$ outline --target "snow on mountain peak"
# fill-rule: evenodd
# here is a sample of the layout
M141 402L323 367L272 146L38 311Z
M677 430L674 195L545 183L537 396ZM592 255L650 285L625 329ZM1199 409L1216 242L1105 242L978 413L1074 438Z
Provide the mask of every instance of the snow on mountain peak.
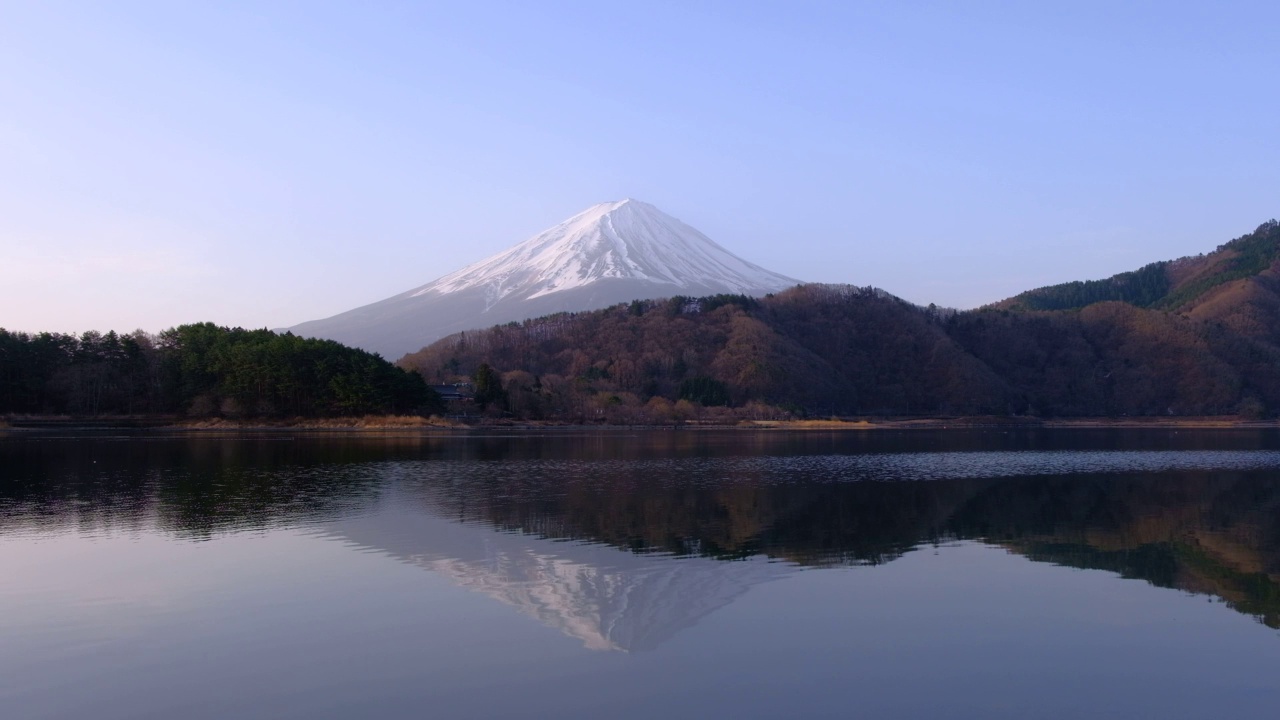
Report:
M327 318L299 324L290 330L308 337L324 337L396 358L451 333L555 313L593 310L628 301L685 295L698 296L729 293L758 296L792 287L798 282L740 259L695 229L647 203L629 198L595 205L511 248L418 288Z
M489 307L507 297L532 299L612 279L642 281L670 287L672 295L682 290L713 288L720 292L755 294L783 289L797 281L768 271L733 255L697 230L645 202L626 197L618 201L599 203L507 250L448 275L407 294L412 297L434 294L448 294L483 286Z

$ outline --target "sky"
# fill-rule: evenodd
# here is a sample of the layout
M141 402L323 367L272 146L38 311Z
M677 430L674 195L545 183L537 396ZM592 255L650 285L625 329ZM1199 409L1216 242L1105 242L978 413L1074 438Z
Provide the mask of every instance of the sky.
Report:
M158 330L191 321L273 329L327 316L400 293L511 246L595 203L631 196L652 203L752 262L805 281L873 285L917 303L970 308L1046 284L1098 277L1213 248L1280 214L1280 4L1144 2L552 2L77 2L0 2L0 327L21 331Z

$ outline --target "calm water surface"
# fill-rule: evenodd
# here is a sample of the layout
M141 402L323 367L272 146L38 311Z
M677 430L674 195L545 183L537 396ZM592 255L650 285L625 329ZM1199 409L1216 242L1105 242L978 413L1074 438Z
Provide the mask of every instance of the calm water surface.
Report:
M0 433L0 718L570 718L851 717L902 718L1271 718L1280 702L1280 436L1270 431L1185 432L1143 431L812 433L566 431L541 434L424 436L290 434L214 435Z

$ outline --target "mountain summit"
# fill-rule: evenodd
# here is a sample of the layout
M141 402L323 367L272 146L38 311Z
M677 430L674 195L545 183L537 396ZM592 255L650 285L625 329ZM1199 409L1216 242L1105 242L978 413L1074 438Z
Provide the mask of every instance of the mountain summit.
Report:
M762 289L777 290L796 284L794 280L770 272L738 258L695 229L642 201L626 199L596 205L504 252L446 276L412 292L416 295L457 292L482 285L490 290L494 304L505 298L533 299L607 280L638 280L695 292L712 287L714 291L751 294Z
M684 295L698 296L725 293L759 295L784 289L799 282L740 259L700 232L645 202L626 199L595 205L505 251L399 295L322 320L303 323L288 329L300 335L328 338L376 352L393 359L455 332L559 312L591 310L631 300Z

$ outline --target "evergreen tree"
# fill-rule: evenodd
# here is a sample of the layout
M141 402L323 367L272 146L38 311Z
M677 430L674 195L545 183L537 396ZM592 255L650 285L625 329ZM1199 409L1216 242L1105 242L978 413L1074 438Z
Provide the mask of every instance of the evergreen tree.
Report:
M487 363L481 363L477 368L473 376L473 380L475 387L475 402L482 411L492 404L502 408L505 404L506 395L499 374Z

